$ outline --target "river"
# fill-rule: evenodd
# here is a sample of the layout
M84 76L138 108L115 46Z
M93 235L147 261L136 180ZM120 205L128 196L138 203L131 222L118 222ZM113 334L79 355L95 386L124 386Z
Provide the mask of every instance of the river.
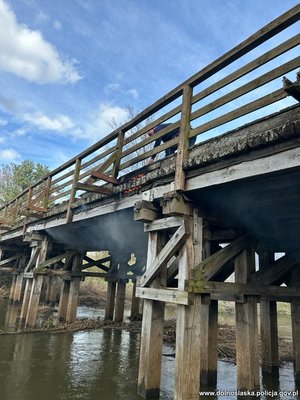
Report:
M11 334L0 336L0 400L6 400L142 400L136 393L138 366L139 344L140 333L130 332L113 329L85 331L58 334L44 333ZM229 392L234 392L236 387L236 376L235 365L228 362L218 361L218 385L217 389L221 392L219 396L201 396L207 399L237 399L236 395ZM169 400L173 398L175 351L173 345L165 344L163 351L162 383L160 400ZM261 377L263 390L272 391L295 391L292 363L285 363L280 369L279 376L265 374ZM13 310L6 312L6 303L0 301L0 329L14 320ZM103 310L84 307L78 307L78 317L86 317L103 318ZM261 396L261 399L296 399L296 396L283 393L284 397L276 396ZM286 328L286 320L280 329L280 335L290 335L290 328Z

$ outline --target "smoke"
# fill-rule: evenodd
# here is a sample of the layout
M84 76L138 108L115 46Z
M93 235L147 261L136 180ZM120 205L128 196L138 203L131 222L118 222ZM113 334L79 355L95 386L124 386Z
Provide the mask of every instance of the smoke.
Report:
M112 259L111 264L114 272L120 277L126 276L127 272L132 269L134 275L140 275L142 270L146 264L147 250L147 235L144 231L144 224L133 220L133 213L132 209L128 209L73 223L48 229L47 233L53 241L64 245L65 249L78 251L82 252L87 251L109 251Z

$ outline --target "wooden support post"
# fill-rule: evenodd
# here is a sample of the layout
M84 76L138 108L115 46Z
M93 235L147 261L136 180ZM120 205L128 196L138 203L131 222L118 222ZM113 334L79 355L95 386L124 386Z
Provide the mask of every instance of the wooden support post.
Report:
M32 288L28 308L25 325L25 327L32 327L35 325L37 316L38 308L44 277L43 275L35 275L33 279ZM38 267L40 263L44 262L47 256L49 241L47 237L44 237L42 241L41 241L39 245L40 247L40 251L36 261L36 267Z
M202 301L202 295L195 295L193 304L188 306L180 305L177 306L176 343L175 378L175 383L174 400L199 399L199 386L201 367L200 357L201 339L201 326L203 314ZM188 218L187 223L190 231L195 233L188 236L185 243L179 253L178 290L184 290L186 282L190 277L190 274L195 266L202 260L203 228L203 220L195 215L195 226L193 218Z
M28 308L30 299L31 291L32 289L33 279L29 278L27 278L25 282L25 287L24 292L22 305L21 312L19 320L19 325L21 329L24 325L25 327L26 317L28 312Z
M59 304L58 309L58 314L57 316L58 322L65 322L67 317L68 302L70 289L70 280L63 280L61 288Z
M9 303L12 303L14 298L14 294L16 285L17 275L14 273L12 276L12 281L10 289L9 298Z
M136 279L133 283L132 292L131 306L131 310L130 315L131 319L135 319L139 314L140 304L140 300L139 298L135 296L136 292Z
M69 204L68 205L66 219L66 223L70 223L72 222L73 212L72 207L75 200L76 192L77 190L76 185L77 185L80 173L81 163L81 159L77 158L76 161L74 169L74 173L73 177L72 186L70 194Z
M295 380L300 381L300 300L294 300L291 304L291 312L292 328L293 350L293 356L294 370ZM297 265L297 268L292 271L291 276L292 285L295 286L300 287L300 265Z
M49 304L53 306L54 307L57 302L58 295L60 290L60 278L57 276L53 276L52 279L50 288L49 299Z
M80 282L81 278L79 277L73 277L71 278L68 305L67 310L66 321L67 323L71 323L75 321L76 319L77 310L79 297Z
M201 295L200 318L201 321L200 326L200 384L201 390L211 388L212 390L216 388L217 380L217 345L218 323L218 301L214 300L211 300L209 295Z
M116 283L117 282L112 282L108 281L107 286L107 292L105 308L105 320L113 320L115 303Z
M165 303L152 300L144 299L142 329L140 351L138 383L138 392L144 399L154 399L159 397L161 377L162 352L163 336L163 331ZM149 232L147 259L147 266L146 270L150 268L159 251L159 234L156 232ZM155 281L152 285L155 285Z
M260 323L261 345L261 361L262 371L271 373L274 372L278 372L279 366L278 343L278 336L277 313L277 305L275 301L271 301L261 300L260 305ZM259 260L259 264L260 270L266 269L271 262L274 261L274 254L272 253L266 252L260 256Z
M32 290L31 291L27 314L26 319L25 326L28 327L32 327L35 325L37 316L38 308L40 297L43 281L43 275L37 275L37 276L33 278Z
M18 304L20 303L21 299L23 286L24 280L24 274L23 272L19 272L16 278L15 291L14 289L13 303L17 305Z
M245 296L245 303L236 303L236 347L237 369L237 389L253 390L259 388L259 368L258 345L257 307L257 297L248 295L250 296ZM254 251L245 250L236 258L235 265L235 277L236 283L247 283L249 275L255 271Z
M182 108L181 115L180 131L179 138L177 154L176 162L175 181L175 190L184 190L185 186L185 174L183 168L184 161L188 158L189 139L190 123L191 106L192 94L193 90L190 85L186 85L183 90Z
M52 281L53 277L51 276L46 276L45 278L46 284L46 288L45 303L48 304L49 304L50 300L50 294L52 283Z
M125 304L126 284L126 282L118 282L117 287L116 299L115 304L115 314L114 318L115 322L123 322Z

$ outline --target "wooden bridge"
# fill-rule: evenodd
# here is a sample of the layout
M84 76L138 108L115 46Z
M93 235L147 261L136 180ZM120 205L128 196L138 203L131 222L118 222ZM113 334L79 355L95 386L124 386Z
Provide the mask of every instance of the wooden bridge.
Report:
M257 306L260 302L260 320L261 362L263 370L272 371L279 368L276 301L291 302L292 316L295 378L300 377L300 238L299 234L300 218L300 130L299 49L300 35L291 36L292 29L299 20L300 8L299 4L275 20L176 88L131 120L27 189L0 209L1 251L0 271L13 274L10 300L22 304L20 321L27 326L35 325L42 284L47 284L46 300L55 303L60 288L58 312L60 318L70 322L75 320L80 281L87 276L98 276L107 279L107 301L105 318L121 321L123 317L126 281L134 281L133 313L138 310L138 298L144 298L138 389L143 398L159 398L161 373L162 343L165 303L177 304L176 355L174 400L198 399L199 387L215 386L217 366L218 300L235 301L236 309L237 384L239 389L257 389L259 385L259 367ZM180 134L153 149L153 142L178 127ZM151 137L146 134L149 130L166 121L171 124ZM165 150L177 145L177 152L167 158L163 157ZM158 161L148 167L146 160L155 154ZM91 256L90 251L103 252L101 260ZM197 144L189 149L189 140L197 136ZM99 272L89 272L91 266L96 266ZM234 281L226 281L233 273Z

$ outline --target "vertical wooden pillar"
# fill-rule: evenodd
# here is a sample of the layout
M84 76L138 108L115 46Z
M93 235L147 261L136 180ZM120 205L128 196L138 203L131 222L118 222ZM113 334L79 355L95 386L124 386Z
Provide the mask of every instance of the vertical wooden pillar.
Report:
M211 300L209 295L201 295L200 321L200 341L201 339L200 348L200 388L215 388L217 383L217 345L218 323L218 301L214 300Z
M14 294L16 285L17 275L15 272L12 276L12 281L10 289L9 298L9 302L12 303L14 298Z
M279 368L278 341L277 309L277 305L275 301L271 301L261 300L260 305L260 323L261 331L260 329L261 339L261 361L262 371L267 372L277 372ZM274 254L272 253L266 252L260 256L259 261L259 267L261 271L268 266L270 262L274 261Z
M71 323L75 321L76 319L77 310L79 297L80 282L81 278L79 277L72 277L71 279L70 286L68 303L67 310L66 318L66 322Z
M200 361L201 333L201 316L203 316L202 307L203 295L195 295L193 304L188 306L178 305L177 310L176 341L175 380L174 400L199 399L199 389L201 365ZM194 220L190 217L188 221L188 230L192 233L187 238L185 243L180 251L179 258L178 283L178 290L185 290L185 282L190 278L190 273L196 264L202 260L203 252L203 220L194 215Z
M293 355L294 373L296 381L300 381L300 300L294 300L291 304L291 312L292 328L293 350ZM291 277L292 285L295 286L300 287L300 265L297 265L297 268L292 271Z
M70 289L70 280L65 279L62 283L60 296L58 309L58 313L57 317L58 321L62 321L65 322L67 317L68 302Z
M254 296L245 296L245 303L236 303L236 347L237 369L237 389L253 390L254 389L259 388L259 368L258 345L257 307L257 298ZM236 283L247 283L248 276L255 271L255 267L254 252L249 250L244 250L237 258L235 264L235 275Z
M24 280L24 274L25 273L21 272L17 274L16 280L14 293L13 300L14 304L19 304L21 299L23 286Z
M45 277L46 279L46 288L45 303L48 304L50 303L50 294L51 290L52 282L53 277L51 276L47 276Z
M107 286L107 292L105 308L105 320L113 320L115 303L116 283L117 282L108 281Z
M57 295L59 291L58 284L59 286L58 279L60 279L56 276L48 276L47 279L46 299L46 304L48 304L52 306L55 306L57 299Z
M161 302L145 299L144 300L143 317L142 326L139 367L138 384L138 392L144 399L154 399L159 397L161 377L162 351L163 339L163 331L165 304ZM159 239L159 234L156 232L150 232L149 234L147 258L147 270L151 266L153 261L158 253Z
M140 299L135 296L136 290L136 279L133 283L132 291L131 308L130 315L131 319L137 318L135 317L138 316L140 307Z
M20 317L19 321L20 327L23 327L25 325L28 309L30 297L31 292L32 288L33 279L29 278L26 278L25 282L25 286L23 299Z
M35 275L33 279L32 286L26 319L25 326L27 327L31 327L35 326L37 314L44 277L43 275ZM46 260L49 243L48 238L44 237L40 244L40 251L36 263L36 268L42 262Z
M115 316L114 318L115 322L123 322L125 304L126 286L126 282L118 282L117 287L116 299L115 304Z
M43 281L43 275L37 275L37 276L33 278L32 290L31 291L29 303L28 308L25 325L27 327L32 327L35 325L40 297Z

